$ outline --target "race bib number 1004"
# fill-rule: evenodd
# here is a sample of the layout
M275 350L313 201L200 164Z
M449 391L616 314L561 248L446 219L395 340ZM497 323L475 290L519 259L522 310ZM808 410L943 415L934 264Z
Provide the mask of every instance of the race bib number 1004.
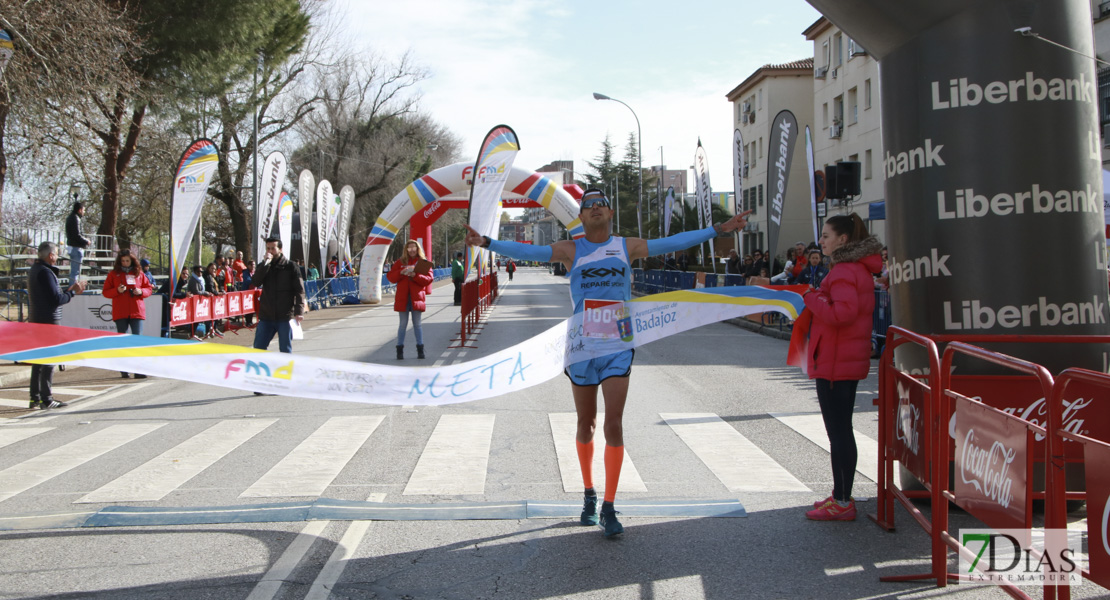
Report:
M584 333L586 337L606 339L621 339L628 342L632 339L631 322L629 312L621 301L598 300L587 299L584 303Z

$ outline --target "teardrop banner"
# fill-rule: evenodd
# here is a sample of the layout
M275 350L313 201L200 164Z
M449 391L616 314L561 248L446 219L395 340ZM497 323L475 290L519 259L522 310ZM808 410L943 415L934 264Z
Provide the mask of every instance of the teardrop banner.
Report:
M516 156L521 148L515 131L507 125L498 125L487 133L481 146L474 168L468 212L468 224L480 234L496 239L498 235L498 226L501 209L501 195ZM483 261L488 252L479 248L468 249L464 271L468 274L471 264Z
M325 274L328 261L327 253L328 215L329 204L331 204L334 197L330 181L322 180L318 185L316 191L316 220L318 235L318 247L320 259L318 264L321 275Z
M275 223L277 219L280 199L286 175L286 160L282 152L273 152L266 158L263 170L259 175L260 184L257 220L258 224L255 248L256 260L261 263L265 255L265 239L271 235Z
M311 172L307 169L300 172L298 184L298 205L300 220L302 255L306 269L312 262L310 256L313 199L315 181Z
M211 177L218 165L218 154L215 143L211 140L204 138L193 141L182 154L174 178L174 187L172 195L170 239L171 276L175 279L185 265L188 250L199 220Z

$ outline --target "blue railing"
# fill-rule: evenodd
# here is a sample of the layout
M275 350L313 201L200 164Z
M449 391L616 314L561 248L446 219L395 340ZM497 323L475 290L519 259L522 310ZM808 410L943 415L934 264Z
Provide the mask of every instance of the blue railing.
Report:
M343 304L359 303L358 277L340 277L305 281L305 290L309 305L312 310ZM432 273L435 281L450 277L451 269L448 267L433 269ZM381 285L383 294L395 292L395 285L389 282L383 273Z

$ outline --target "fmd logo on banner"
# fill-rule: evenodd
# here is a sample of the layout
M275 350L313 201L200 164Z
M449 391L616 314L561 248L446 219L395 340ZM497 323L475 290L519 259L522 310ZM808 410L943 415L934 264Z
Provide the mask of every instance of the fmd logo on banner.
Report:
M1054 585L1079 585L1082 581L1080 566L1085 559L1082 549L1082 532L1063 529L1038 530L1012 529L961 529L959 537L962 549L959 553L959 573L964 576L959 579L960 584L1033 586ZM1060 541L1046 552L1046 538ZM1032 543L1023 543L1032 537Z

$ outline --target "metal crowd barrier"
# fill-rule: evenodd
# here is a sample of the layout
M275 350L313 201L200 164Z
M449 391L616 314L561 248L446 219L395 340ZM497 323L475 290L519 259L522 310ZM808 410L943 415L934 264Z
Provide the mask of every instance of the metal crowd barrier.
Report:
M1055 380L1043 366L975 346L968 343L1110 343L1110 336L1040 336L1014 335L924 336L893 326L880 365L878 486L877 513L870 517L885 530L894 530L894 501L898 501L932 538L931 571L922 574L881 577L881 581L935 580L938 588L968 575L948 572L948 550L974 558L949 531L949 501L991 529L1032 530L1033 500L1044 499L1045 524L1044 548L1036 550L1033 559L1059 557L1066 543L1068 501L1086 501L1089 568L1080 574L1094 583L1110 590L1110 461L1110 413L1104 404L1110 389L1110 375L1077 368L1066 369ZM973 357L1023 374L1017 377L984 376L979 384L951 373L955 356ZM899 371L894 362L895 349L913 343L929 356L927 373ZM974 458L1001 447L1007 463L1002 471L977 474ZM902 491L893 484L895 461L925 484L925 491ZM1068 465L1084 466L1084 491L1067 491ZM1043 598L1071 598L1068 585L1051 585L1046 581L1042 588ZM1033 401L1024 411L998 405L1000 393L1008 401L1019 395L1021 407L1032 397ZM916 498L931 499L931 520L910 501ZM1002 589L1015 598L1031 597L1016 586L1004 585ZM1036 475L1044 475L1044 492L1036 490ZM941 359L936 346L938 341L948 342ZM1041 566L1050 574L1051 559Z

